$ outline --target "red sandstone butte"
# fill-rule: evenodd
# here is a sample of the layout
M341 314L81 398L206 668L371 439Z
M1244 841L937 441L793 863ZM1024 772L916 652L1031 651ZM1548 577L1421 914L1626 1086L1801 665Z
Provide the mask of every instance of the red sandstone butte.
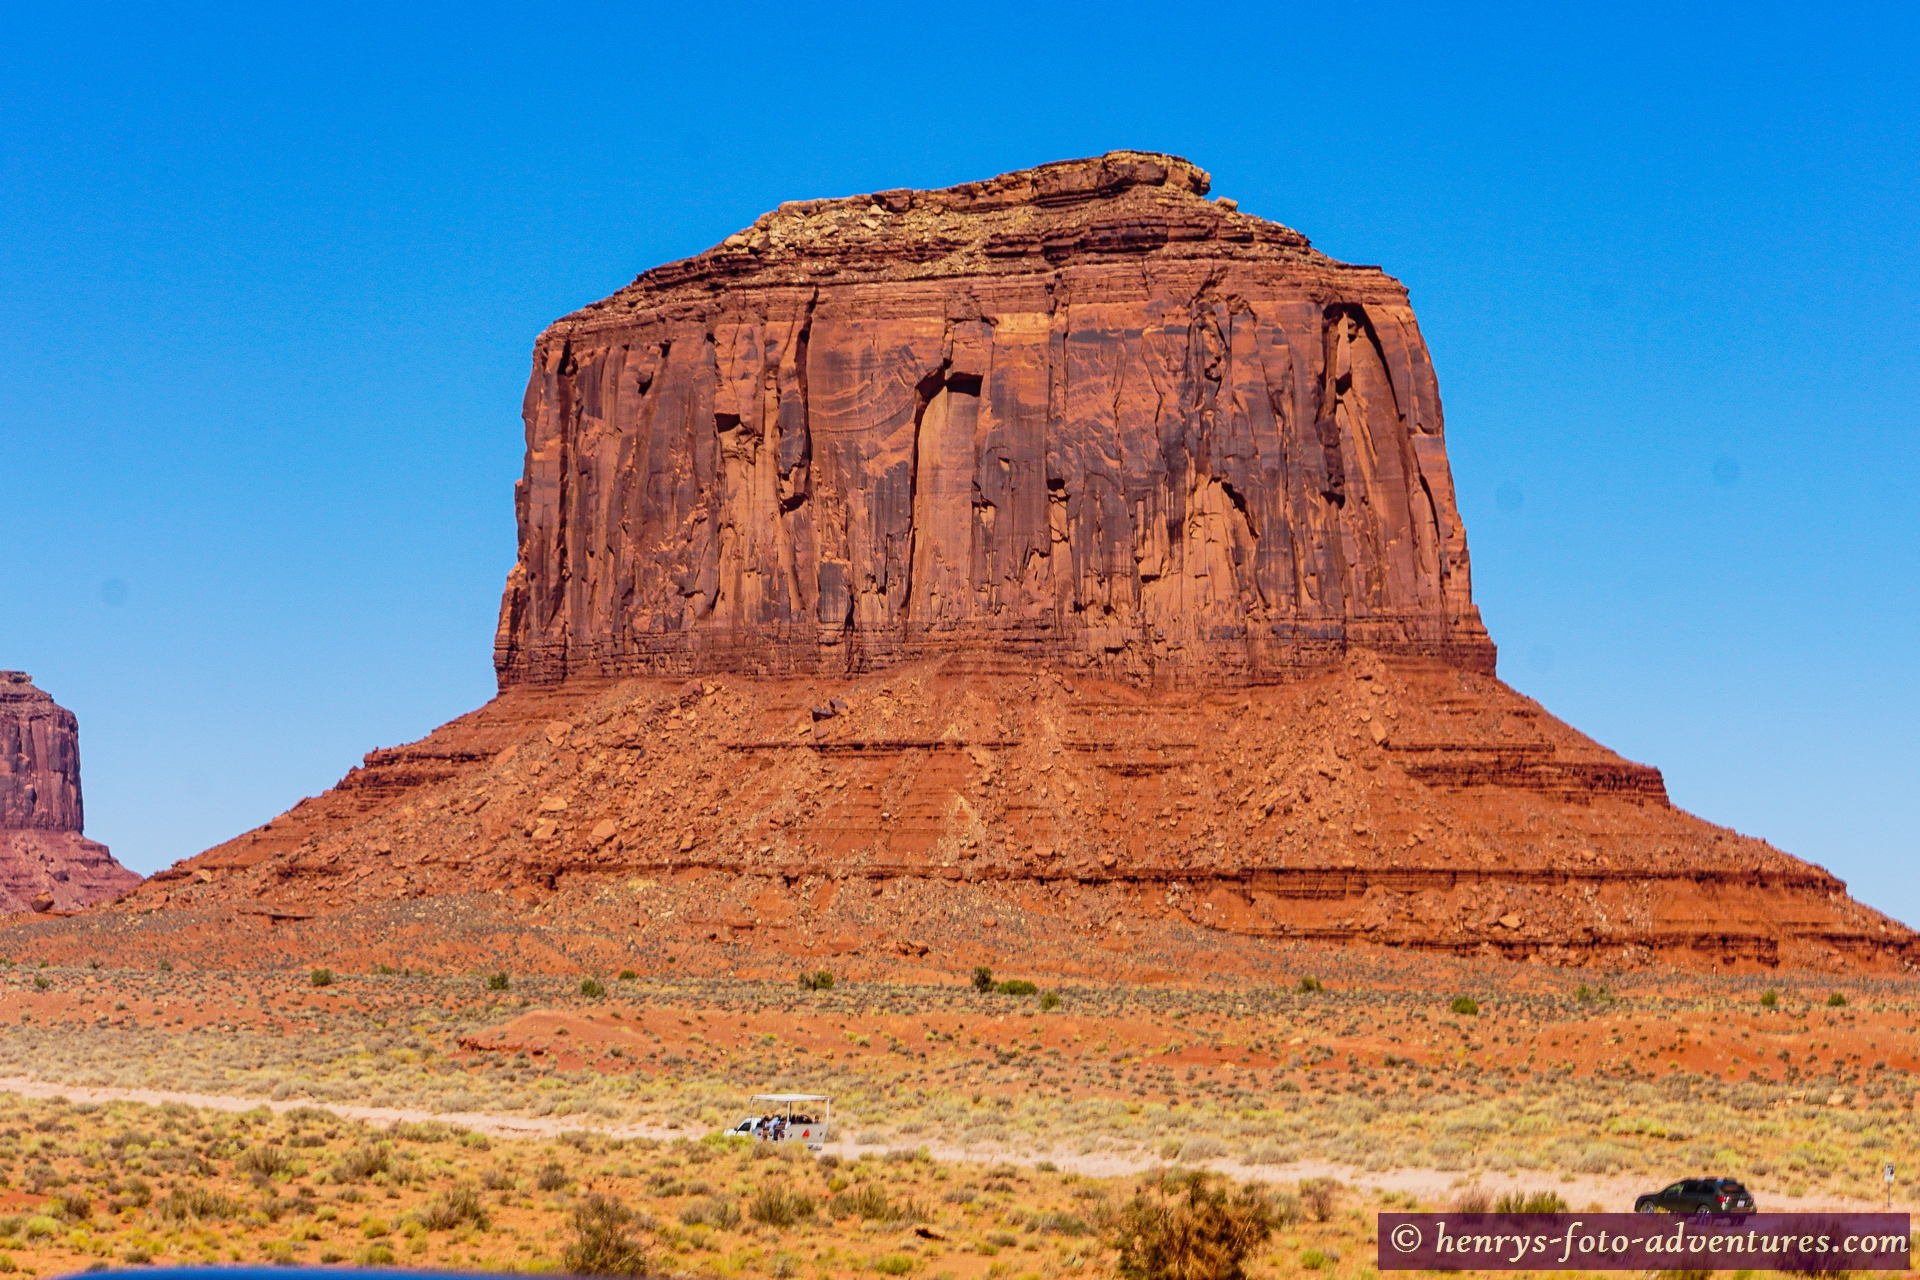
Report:
M527 469L517 492L520 555L503 600L496 653L501 682L721 670L787 674L858 670L931 654L989 651L1106 674L1239 683L1333 665L1353 646L1492 672L1496 655L1471 598L1468 553L1447 462L1437 381L1403 286L1378 269L1332 261L1294 231L1207 199L1208 174L1173 156L1118 152L950 188L788 203L699 257L646 271L623 290L554 324L538 341L525 406Z
M139 883L140 877L116 863L105 845L84 838L77 719L35 686L25 672L0 670L0 913L67 911L114 899Z
M525 402L526 464L516 495L520 540L496 634L500 695L419 742L374 752L325 794L155 877L106 913L15 925L42 955L83 957L99 949L201 965L320 964L487 968L783 975L827 957L846 976L959 977L981 962L1018 971L1109 976L1288 974L1301 944L1366 944L1567 964L1902 969L1920 958L1913 932L1851 899L1827 871L1672 807L1658 769L1625 760L1503 684L1473 601L1434 375L1403 287L1379 270L1331 261L1295 232L1207 198L1208 176L1177 157L1121 152L932 192L898 191L785 205L698 257L657 268L540 336Z

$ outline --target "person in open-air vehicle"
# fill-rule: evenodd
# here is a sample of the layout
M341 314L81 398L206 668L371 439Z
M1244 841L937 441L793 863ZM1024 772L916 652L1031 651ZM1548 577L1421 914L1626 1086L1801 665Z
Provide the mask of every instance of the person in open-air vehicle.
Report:
M830 1099L824 1095L796 1094L754 1095L751 1103L767 1105L756 1114L747 1116L726 1132L765 1141L798 1141L816 1149L824 1143L830 1114ZM808 1104L805 1110L800 1110L801 1104Z

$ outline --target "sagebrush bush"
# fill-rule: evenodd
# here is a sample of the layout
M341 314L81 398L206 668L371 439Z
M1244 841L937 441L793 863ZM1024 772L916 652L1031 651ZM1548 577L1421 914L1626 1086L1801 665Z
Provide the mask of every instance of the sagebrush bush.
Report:
M648 1269L648 1256L645 1249L629 1232L637 1220L618 1198L592 1193L576 1206L572 1215L574 1238L564 1252L565 1269L575 1275L645 1276Z
M688 1205L681 1210L680 1221L687 1226L705 1224L721 1229L731 1229L739 1224L741 1216L737 1201L723 1195L712 1195Z
M1493 1212L1503 1214L1540 1214L1563 1213L1569 1210L1567 1202L1556 1192L1549 1190L1527 1193L1514 1190L1503 1194L1493 1204Z
M246 1208L241 1202L203 1187L187 1186L178 1188L169 1195L155 1202L152 1209L163 1219L178 1221L189 1219L231 1219L242 1215Z
M1332 1219L1339 1197L1340 1185L1333 1177L1303 1179L1297 1186L1297 1195L1301 1205L1314 1221L1323 1223Z
M867 1183L834 1196L828 1203L828 1213L833 1217L858 1216L864 1220L886 1223L923 1221L926 1215L920 1206L910 1200L892 1201L878 1184Z
M363 1182L375 1174L390 1172L392 1167L390 1154L384 1147L370 1146L362 1146L346 1151L330 1170L330 1176L337 1182Z
M288 1171L292 1164L292 1159L281 1146L262 1143L249 1147L236 1158L235 1167L241 1171L269 1178Z
M1452 1211L1459 1214L1484 1214L1492 1211L1492 1199L1485 1189L1475 1185L1462 1190L1453 1200Z
M1162 1174L1150 1179L1116 1215L1113 1235L1119 1254L1115 1271L1126 1280L1242 1280L1247 1255L1272 1235L1272 1212L1265 1195L1250 1186L1230 1195L1221 1177L1197 1172L1183 1175Z
M764 1186L756 1193L749 1205L749 1215L754 1221L777 1227L789 1227L814 1215L815 1203L811 1197L799 1191L777 1186Z
M474 1187L456 1187L441 1192L420 1209L418 1219L427 1229L435 1231L451 1230L463 1225L470 1224L483 1230L490 1226L490 1217Z

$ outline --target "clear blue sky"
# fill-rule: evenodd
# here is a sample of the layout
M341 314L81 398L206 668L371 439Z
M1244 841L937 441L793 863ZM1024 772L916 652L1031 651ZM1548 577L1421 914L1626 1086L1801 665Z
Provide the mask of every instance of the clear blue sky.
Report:
M1509 680L1609 746L1662 768L1679 804L1831 868L1869 902L1920 924L1917 630L1920 62L1910 6L1569 6L872 6L675 7L7 6L0 18L0 667L23 667L82 719L89 832L146 872L247 828L330 784L366 750L414 738L491 695L490 643L500 585L514 554L509 486L520 470L519 400L537 331L652 265L703 249L784 199L949 183L1122 146L1172 151L1198 161L1245 209L1297 227L1335 257L1382 265L1408 283L1438 366L1480 600Z

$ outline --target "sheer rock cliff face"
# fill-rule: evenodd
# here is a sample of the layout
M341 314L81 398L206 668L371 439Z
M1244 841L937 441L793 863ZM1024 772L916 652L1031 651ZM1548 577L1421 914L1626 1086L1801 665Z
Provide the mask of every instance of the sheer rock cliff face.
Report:
M35 686L25 672L0 671L0 912L71 910L119 896L141 879L114 861L106 846L84 838L76 717Z
M1377 269L1333 262L1295 232L1207 198L1208 175L1175 157L1119 152L958 187L786 204L706 254L644 273L628 288L553 325L539 340L524 408L528 462L517 492L520 554L504 596L495 657L502 685L567 678L730 670L767 674L858 671L931 654L1022 654L1114 675L1214 682L1273 679L1336 663L1353 645L1492 673L1495 653L1471 599L1467 550L1448 468L1436 380L1403 286Z

